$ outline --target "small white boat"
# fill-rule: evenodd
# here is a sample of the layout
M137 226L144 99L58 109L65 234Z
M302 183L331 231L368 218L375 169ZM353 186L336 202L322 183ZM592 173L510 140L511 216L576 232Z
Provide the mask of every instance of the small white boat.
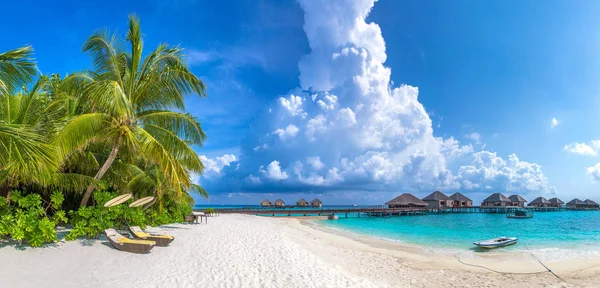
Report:
M503 236L503 237L494 238L494 239L485 240L472 243L475 245L482 248L487 248L489 249L503 247L514 244L519 240L515 237L507 237Z

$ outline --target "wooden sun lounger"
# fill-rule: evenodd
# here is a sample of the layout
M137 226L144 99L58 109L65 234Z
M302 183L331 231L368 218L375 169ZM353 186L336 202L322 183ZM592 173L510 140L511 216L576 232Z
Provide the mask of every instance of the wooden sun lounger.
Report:
M138 226L131 226L133 227L129 227L129 229L132 233L135 238L140 238L138 239L146 240L155 241L157 246L163 246L161 247L168 246L174 239L174 237L170 235L152 235L145 232Z
M156 241L142 240L133 240L123 236L113 229L106 229L105 232L107 239L115 249L128 252L135 253L147 253L156 245Z

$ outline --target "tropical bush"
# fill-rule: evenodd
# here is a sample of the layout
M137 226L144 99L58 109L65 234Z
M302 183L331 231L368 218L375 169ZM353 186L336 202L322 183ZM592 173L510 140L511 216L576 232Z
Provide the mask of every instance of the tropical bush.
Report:
M38 194L23 195L18 191L12 191L11 203L4 198L0 198L0 212L2 216L0 218L0 236L9 236L14 240L20 243L27 241L31 246L36 247L40 246L45 243L55 241L56 239L56 234L55 225L68 221L63 210L59 210L64 198L60 192L53 192L50 197L50 202L44 206L42 197ZM47 211L53 212L53 216L48 216Z
M201 174L204 167L192 146L201 145L206 137L198 121L185 110L184 96L192 94L204 97L206 88L203 82L188 69L183 60L183 48L163 44L145 54L139 18L130 15L128 32L122 37L109 31L101 30L92 34L84 44L83 51L91 55L92 65L88 71L72 73L65 77L56 74L38 75L32 47L24 47L0 53L0 187L1 235L36 246L56 239L54 228L57 223L68 221L74 228L67 238L72 239L80 236L95 237L105 228L123 226L125 222L141 226L182 221L184 215L190 212L193 201L190 192L209 197L205 190L192 182L192 173ZM156 196L156 203L149 209L121 207L104 209L101 205L109 199L123 193L132 193L135 197Z
M140 226L144 229L147 222L145 214L140 208L129 208L128 205L124 204L106 208L102 206L111 199L119 195L118 194L109 192L97 191L94 195L98 205L96 206L88 206L82 207L75 211L70 211L71 223L73 227L66 237L66 240L74 240L79 237L97 238L104 230L110 228L125 229L129 226Z

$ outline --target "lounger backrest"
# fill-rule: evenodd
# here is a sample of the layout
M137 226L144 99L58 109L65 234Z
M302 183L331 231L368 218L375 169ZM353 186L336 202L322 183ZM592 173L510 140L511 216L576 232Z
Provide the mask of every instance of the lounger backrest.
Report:
M143 232L143 230L138 226L131 226L130 228L132 232Z
M112 229L106 229L105 231L106 237L111 239L112 241L116 243L120 243L119 239L121 238L125 238L125 237L118 233L116 230Z
M116 235L123 237L123 236L119 234L116 230L111 228L112 229L107 229L105 230L105 234L108 236L118 236Z

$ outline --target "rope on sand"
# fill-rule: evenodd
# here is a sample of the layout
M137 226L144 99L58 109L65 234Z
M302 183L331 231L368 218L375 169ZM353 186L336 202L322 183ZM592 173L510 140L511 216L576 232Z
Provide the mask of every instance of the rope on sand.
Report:
M529 247L525 244L524 244L529 254L543 266L546 270L552 274L557 278L563 282L565 283L567 282L556 274L550 269L542 262L530 251Z
M454 255L455 259L456 257L460 263L469 266L485 269L489 271L504 275L509 274L530 275L545 273L551 272L556 278L566 283L566 281L565 281L557 275L545 265L536 257L530 252L527 246L526 247L530 255L540 263L547 271L533 272L504 272L480 265L472 264L464 262L462 260L458 255L462 253L463 252L459 252Z

